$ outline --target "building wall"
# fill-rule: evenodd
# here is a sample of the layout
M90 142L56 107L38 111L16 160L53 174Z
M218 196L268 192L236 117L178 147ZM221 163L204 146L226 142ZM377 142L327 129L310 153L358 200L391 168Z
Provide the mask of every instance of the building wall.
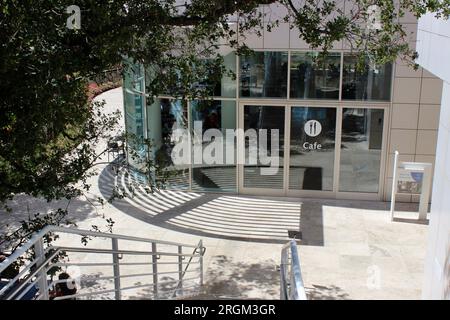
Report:
M440 98L442 91L442 80L421 67L415 70L398 59L396 62L393 89L393 96L390 115L389 147L385 183L385 200L390 200L392 185L394 151L398 150L400 154L400 161L430 162L434 167L440 109ZM412 48L416 49L418 23L416 18L410 13L401 18L400 22L405 25ZM419 196L398 194L398 200L419 202Z
M385 158L385 167L382 199L389 202L391 194L394 151L398 150L400 154L400 161L428 162L434 164L440 108L440 98L442 91L442 80L421 67L416 71L399 60L395 63L394 71L392 99L389 112L388 137ZM243 41L250 47L254 49L277 50L285 49L298 50L308 50L309 46L299 37L297 28L291 28L289 23L282 22L270 32L263 30L261 38L254 32L239 35L239 40ZM399 20L405 27L407 31L407 37L414 49L416 45L418 20L411 14L407 14ZM266 15L266 20L281 19L286 13L285 7L279 4L265 5L261 9ZM397 200L403 202L419 202L419 195L399 194ZM333 51L350 51L349 45L342 40L334 46ZM352 2L343 1L338 4L348 12Z
M450 299L450 180L450 65L449 61L450 53L450 21L438 21L432 15L428 14L419 20L417 43L419 55L418 63L425 69L429 70L444 81L441 103L441 111L439 125L435 171L430 219L428 246L425 264L425 279L423 289L423 299ZM440 96L435 98L439 100Z

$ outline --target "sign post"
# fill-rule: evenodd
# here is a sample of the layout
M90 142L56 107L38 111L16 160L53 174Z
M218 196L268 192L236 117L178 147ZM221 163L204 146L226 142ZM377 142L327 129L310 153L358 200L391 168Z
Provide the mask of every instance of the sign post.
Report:
M395 208L396 193L397 179L397 174L398 162L399 152L395 150L394 159L393 178L392 185L391 198L391 202L390 211L391 221L393 221Z
M419 220L426 220L427 216L431 185L431 170L432 166L430 163L408 162L399 162L398 159L399 153L395 150L394 163L393 178L390 213L391 217L391 222L394 218L396 196L398 193L402 194L420 194L419 213Z

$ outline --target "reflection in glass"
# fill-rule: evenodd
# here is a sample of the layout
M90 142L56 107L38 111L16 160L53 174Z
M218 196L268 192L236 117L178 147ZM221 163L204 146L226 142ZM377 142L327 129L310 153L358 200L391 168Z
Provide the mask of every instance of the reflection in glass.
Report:
M353 55L344 54L343 78L342 99L353 100L369 100L389 101L391 97L392 64L388 63L382 66L370 66L368 62L362 70L357 70L357 64L358 58Z
M294 190L316 190L333 191L333 175L334 165L335 143L336 108L291 107L291 114L290 151L289 184L289 189Z
M140 94L131 93L131 92L125 89L124 95L125 115L125 119L127 130L127 132L139 138L144 138L143 119L143 96Z
M236 158L235 139L231 138L232 146L227 146L226 141L227 129L233 130L233 134L236 127L236 105L234 101L209 101L193 101L191 104L191 126L192 130L202 127L200 132L195 131L195 139L204 137L208 130L214 136L209 139L196 140L200 145L199 151L192 146L192 158L193 162L192 181L192 189L205 190L230 191L236 191ZM222 150L222 155L217 158L219 161L213 163L205 157L215 158ZM225 139L221 139L211 130L217 130L216 133L220 133ZM217 150L220 141L223 142L221 150ZM199 156L198 153L202 153L201 161L196 160ZM227 151L233 152L227 158Z
M205 75L204 79L195 85L197 90L207 93L208 96L232 98L236 98L236 81L234 76L236 73L236 56L233 51L222 56L223 60L219 65L217 60L211 60L205 59L200 61L201 65L199 69L201 73ZM221 70L223 66L224 70Z
M127 145L129 149L128 151L134 150L132 153L135 157L129 157L128 161L133 166L137 168L141 166L139 158L145 158L146 154L145 147L140 141L144 138L144 115L143 113L145 105L144 95L139 91L143 91L143 80L139 72L143 69L138 65L133 65L127 64L125 68L124 77L124 88L123 86L125 119L126 130L129 135L127 139Z
M226 72L230 71L236 75L236 56L234 52L231 52L223 56L223 61L226 71L223 75L220 83L217 83L214 90L214 96L220 97L235 98L236 96L236 80Z
M380 109L350 108L343 108L342 133L342 140L340 166L340 172L339 191L354 192L367 192L376 193L379 189L379 181L383 131L383 125L384 111Z
M240 58L240 97L285 98L287 95L287 80L288 52L276 52L266 51L264 52L256 52L249 56L244 56Z
M255 188L283 189L283 176L284 168L283 164L284 154L284 139L285 111L285 107L267 106L254 106L246 105L244 108L244 130L246 131L245 144L245 161L243 177L244 179L244 187ZM262 152L269 157L276 157L278 163L273 162L269 163L259 157ZM275 171L266 176L261 169L267 169L276 165ZM267 139L262 139L268 143L260 144L260 135L264 135L263 131L267 132ZM276 147L275 140L278 141L278 149ZM255 152L255 148L260 153ZM251 135L252 131L255 135Z
M155 99L154 103L147 106L147 118L148 138L152 144L153 154L156 163L160 165L162 168L166 168L170 171L171 175L167 183L169 188L185 189L189 189L189 164L183 165L177 165L173 163L171 155L173 149L177 141L174 135L174 130L179 129L183 129L187 130L187 107L186 102L178 100L162 99Z
M325 57L320 57L318 52L292 52L291 57L290 84L290 98L311 99L339 99L340 65L340 53L330 53Z

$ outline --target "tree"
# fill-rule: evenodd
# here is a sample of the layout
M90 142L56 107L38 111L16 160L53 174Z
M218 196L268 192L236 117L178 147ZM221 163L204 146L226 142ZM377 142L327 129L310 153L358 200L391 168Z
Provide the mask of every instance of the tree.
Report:
M150 66L154 76L147 89L151 96L169 92L175 97L190 98L209 95L208 87L202 89L195 85L207 77L219 79L223 73L233 73L224 68L218 49L225 44L240 54L249 53L244 41L236 39L236 29L227 23L230 15L236 14L239 31L254 29L258 32L265 28L269 31L282 21L291 21L291 27L298 28L300 36L313 47L328 51L336 41L347 40L364 60L368 55L373 63L382 63L394 60L398 55L413 64L416 53L407 46L405 31L397 20L408 11L419 17L428 11L436 12L437 17L448 18L450 11L450 1L427 0L423 1L399 0L397 6L393 0L355 0L353 8L344 13L341 0L280 0L278 4L287 8L286 16L264 25L260 6L274 4L276 0L194 0L188 1L162 0L125 0L105 1L77 0L81 16L81 28L67 28L67 21L72 13L66 11L73 1L61 0L0 0L0 202L4 203L19 193L45 197L49 201L62 198L70 199L82 195L89 187L85 180L93 174L91 169L99 157L95 147L99 141L108 137L107 133L118 121L116 116L106 118L101 115L101 106L88 102L86 91L88 81L107 69L121 64L125 57L134 63Z

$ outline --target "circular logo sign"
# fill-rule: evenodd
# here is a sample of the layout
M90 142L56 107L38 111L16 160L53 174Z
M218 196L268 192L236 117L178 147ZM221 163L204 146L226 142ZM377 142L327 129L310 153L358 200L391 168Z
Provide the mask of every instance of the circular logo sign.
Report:
M307 135L311 137L315 137L319 135L321 133L322 129L322 127L319 121L315 120L310 120L305 123L304 130Z

